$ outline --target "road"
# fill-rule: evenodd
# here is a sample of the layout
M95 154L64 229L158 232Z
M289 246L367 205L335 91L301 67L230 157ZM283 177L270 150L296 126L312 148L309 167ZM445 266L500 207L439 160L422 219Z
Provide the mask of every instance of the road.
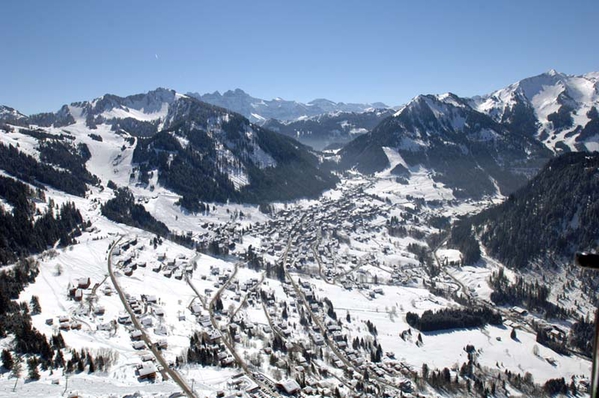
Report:
M245 374L263 390L269 393L271 397L280 397L277 391L275 391L261 381L255 378L253 373L242 358L238 354L234 346L234 342L230 342L223 334L221 340ZM220 331L219 325L216 321L213 310L214 304L225 288L230 284L237 274L239 263L236 263L234 270L228 279L219 289L207 306L206 306L205 302L200 294L190 280L186 278L187 282L208 311L209 311L210 320L213 328Z
M350 361L349 361L337 346L335 342L330 339L329 336L324 334L327 329L320 318L315 314L313 312L305 296L297 284L297 283L290 275L287 268L287 258L291 247L294 228L293 227L290 232L287 245L282 257L283 268L287 279L291 282L297 296L301 301L313 322L315 322L319 328L324 341L334 354L343 362L345 366L352 369L358 374L363 373ZM379 389L381 393L384 390L381 386L389 387L400 392L400 387L369 372L370 380L380 384ZM299 224L303 223L304 217L297 223Z
M121 288L115 275L112 266L112 254L114 249L118 244L122 238L121 236L112 246L108 254L108 271L113 284L118 294L136 329L142 333L142 339L146 344L162 367L165 372L170 376L172 380L176 382L186 395L191 398L198 398L178 372L170 368L168 364L163 357L160 351L155 347L143 328L132 309L131 309L122 289Z

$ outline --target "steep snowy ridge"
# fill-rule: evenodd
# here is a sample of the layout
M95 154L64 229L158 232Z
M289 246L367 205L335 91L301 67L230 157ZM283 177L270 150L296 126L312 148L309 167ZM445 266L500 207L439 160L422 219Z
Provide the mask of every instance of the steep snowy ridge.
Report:
M552 70L540 75L524 79L505 88L482 97L475 97L470 102L473 108L490 116L499 122L514 124L524 124L528 130L532 127L534 131L528 131L529 134L534 134L552 150L593 150L599 138L595 127L592 132L582 133L592 119L592 109L599 107L599 80L596 72L578 76L568 75Z
M8 123L15 125L21 125L26 124L27 120L27 116L21 113L13 108L6 106L0 104L0 122Z
M392 116L384 120L371 132L357 138L344 147L339 153L341 157L340 166L346 168L354 168L367 173L380 172L392 166L392 162L388 155L390 149L397 151L409 167L420 165L431 172L435 180L453 188L456 196L478 197L509 192L525 181L525 175L552 155L535 138L519 134L507 126L472 108L467 100L448 93L441 95L419 95ZM403 178L410 175L407 167L399 165L392 171Z

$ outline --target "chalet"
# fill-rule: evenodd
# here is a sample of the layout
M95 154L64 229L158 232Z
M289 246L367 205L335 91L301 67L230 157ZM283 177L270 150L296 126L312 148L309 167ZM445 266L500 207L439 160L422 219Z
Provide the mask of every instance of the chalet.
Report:
M190 307L190 311L191 311L193 315L198 315L202 313L203 308L200 303L193 303Z
M105 314L105 308L102 306L96 306L94 309L94 314L100 316Z
M87 289L91 285L91 281L89 277L85 278L79 278L77 281L77 287L81 289Z
M211 325L211 321L209 316L207 315L202 316L198 317L198 322L201 326L206 327L210 327Z
M121 324L131 324L132 322L130 316L127 314L121 314L117 319L118 323Z
M130 267L125 267L123 271L124 275L129 276L131 276L133 273L133 269Z
M162 265L161 263L157 263L159 264L155 264L152 268L152 271L157 273L161 271L162 269Z
M222 336L221 332L215 329L212 329L206 333L206 335L209 341L212 343L219 342L222 337Z
M47 324L45 325L51 325L49 326L53 325L54 321L52 318L48 318L50 319L46 319L45 323Z
M166 326L161 324L162 325L158 325L154 330L154 333L157 335L161 335L165 336L168 334Z
M97 330L102 331L110 331L113 329L113 325L110 323L105 323L97 325Z
M144 362L140 368L138 370L139 379L142 380L149 379L153 379L156 377L157 369L153 362Z
M163 317L165 314L163 309L159 307L152 307L152 313L157 316L159 317Z
M73 330L81 330L82 326L82 324L80 322L74 321L72 323L71 321L70 328Z
M82 301L83 297L83 291L81 288L77 288L74 293L73 298L76 301Z
M148 303L155 304L157 303L157 297L154 295L142 295L142 300L143 300Z
M235 359L231 356L227 356L227 357L223 359L220 362L222 367L223 365L224 367L233 365L235 363Z
M324 345L325 343L324 338L319 334L313 334L312 336L312 340L313 340L315 345L320 346Z
M130 333L130 339L133 341L139 341L142 339L143 333L139 330L134 330L134 331Z
M168 343L166 339L159 339L155 344L155 346L160 350L169 348L168 347Z
M136 350L141 350L147 347L143 341L135 341L132 343L132 347Z
M294 395L298 394L301 390L301 388L298 383L294 380L290 379L282 381L276 383L276 387L282 392L287 395Z

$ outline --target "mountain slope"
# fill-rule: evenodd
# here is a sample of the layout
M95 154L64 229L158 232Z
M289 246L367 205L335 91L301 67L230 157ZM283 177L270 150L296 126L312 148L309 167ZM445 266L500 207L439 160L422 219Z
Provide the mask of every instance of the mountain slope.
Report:
M375 127L385 118L392 115L394 111L390 109L378 109L374 110L367 110L360 113L350 112L340 112L330 113L308 118L304 118L294 121L284 122L274 119L270 119L263 124L264 127L274 131L294 138L306 145L313 147L314 149L321 150L329 146L340 146L350 141L356 137L370 131Z
M188 93L187 95L208 103L214 105L222 107L241 114L254 123L263 123L269 119L276 119L280 121L291 121L296 120L302 117L311 117L333 112L363 112L371 108L388 108L385 104L381 103L366 104L348 103L336 103L332 101L324 99L317 99L305 104L300 102L284 100L279 98L271 100L266 100L253 97L239 89L233 91L229 90L222 94L218 92L209 93L202 95L198 93Z
M452 94L418 96L394 115L382 121L372 132L357 138L345 146L340 152L340 166L344 168L354 168L365 173L380 172L392 166L396 167L391 172L405 177L410 175L410 169L420 166L431 170L434 179L452 187L456 196L478 197L495 194L498 190L503 194L509 193L526 181L525 175L533 172L551 153L532 137L522 135L495 121L490 117L473 109L466 100ZM396 152L401 160L398 165L392 165L389 158L389 151Z
M470 102L475 109L488 115L498 122L508 125L521 133L535 136L549 148L555 151L584 150L599 150L599 117L597 113L599 106L599 73L595 72L579 76L568 75L552 70L540 75L524 79L509 86L485 96L473 98Z
M599 153L568 153L551 160L541 172L524 187L512 195L502 204L462 221L461 230L454 229L452 238L459 247L467 245L472 236L468 233L457 236L462 231L472 231L477 235L489 254L508 266L514 268L524 268L534 261L552 262L561 259L570 260L576 251L587 251L596 249L599 243Z
M336 184L337 179L322 168L318 159L305 147L294 140L253 125L242 116L166 89L158 89L150 92L126 97L107 95L92 101L79 102L63 106L58 112L35 115L23 120L32 124L32 128L9 127L1 133L4 141L33 157L29 162L42 161L53 165L58 171L66 169L83 184L74 193L83 196L86 184L97 184L100 180L104 186L110 181L122 186L137 184L152 189L161 185L183 196L180 203L192 210L197 210L200 201L233 201L256 202L291 199L316 195ZM6 163L4 169L14 174L10 169L14 159L3 156L0 160ZM44 182L44 178L34 175L38 180ZM13 153L6 148L7 156Z
M172 105L164 121L164 130L147 139L139 139L132 161L139 165L141 181L149 182L148 173L158 170L158 182L182 195L184 203L203 201L225 201L230 200L256 202L287 199L316 195L335 184L338 180L328 172L321 170L318 159L296 141L251 124L244 117L190 98L182 98Z

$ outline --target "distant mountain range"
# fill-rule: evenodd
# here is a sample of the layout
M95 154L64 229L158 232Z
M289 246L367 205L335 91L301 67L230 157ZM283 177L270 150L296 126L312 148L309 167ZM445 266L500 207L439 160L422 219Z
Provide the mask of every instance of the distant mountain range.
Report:
M485 96L465 98L450 93L439 95L421 95L396 110L389 109L385 104L347 104L318 99L306 104L278 99L268 101L255 98L240 90L201 95L193 94L185 95L161 88L146 93L123 97L108 94L94 100L65 105L56 112L27 116L7 106L0 107L0 123L40 130L45 134L60 134L71 131L83 136L91 136L108 131L130 140L132 174L138 183L151 184L152 176L159 175L156 181L184 196L190 207L192 202L233 200L254 202L295 198L303 195L314 196L337 181L327 170L331 167L358 170L365 173L389 172L400 181L407 178L416 170L425 168L435 180L453 189L456 197L480 197L500 193L506 195L523 185L547 160L560 153L570 151L593 151L599 149L599 73L572 76L552 71L525 79ZM318 149L343 147L335 154L336 167L314 155L306 146L282 136L287 136ZM95 165L93 158L87 163L100 174L111 175ZM204 188L190 191L188 181Z
M340 112L351 113L360 113L368 110L389 108L388 106L380 102L369 104L335 102L325 99L316 99L307 103L303 103L296 101L277 98L271 100L267 100L253 97L240 89L226 91L223 95L217 91L210 94L188 93L187 95L198 99L204 102L225 108L238 113L248 118L251 122L260 124L265 122L269 119L275 119L284 122L294 121L330 113Z

